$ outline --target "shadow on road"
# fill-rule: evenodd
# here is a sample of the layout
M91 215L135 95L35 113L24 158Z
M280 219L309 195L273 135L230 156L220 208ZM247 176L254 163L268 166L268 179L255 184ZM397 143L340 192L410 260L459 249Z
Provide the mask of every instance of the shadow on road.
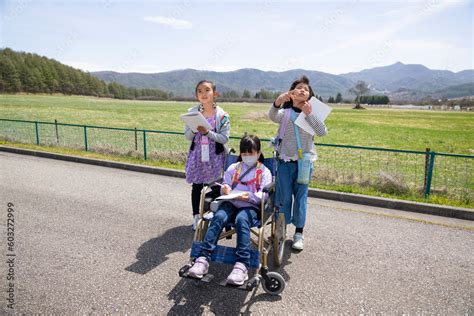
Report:
M174 304L167 315L184 315L203 314L208 309L217 315L250 314L252 305L258 302L273 302L280 301L285 294L286 289L280 296L273 296L263 292L261 285L255 290L251 292L225 287L218 284L226 278L232 269L232 266L213 262L210 265L209 273L214 274L214 278L209 284L188 279L181 279L175 287L169 292L168 297ZM272 259L271 254L269 255L270 271L275 271L280 273L287 282L291 279L285 269L292 254L291 247L291 241L285 241L285 251L282 265L278 268L274 268L271 263Z
M136 256L137 261L126 268L124 270L140 274L145 274L158 266L166 260L168 255L176 252L180 252L184 253L190 249L191 245L190 241L193 237L193 232L188 224L187 226L180 226L169 229L163 235L149 240L141 245L138 249Z
M209 273L214 274L214 279L208 284L188 279L181 279L169 293L168 298L175 303L169 311L168 315L178 315L201 314L207 309L216 314L250 314L252 305L258 302L273 302L280 301L285 294L286 289L280 296L274 296L267 294L262 290L261 285L253 292L249 292L221 286L220 282L225 279L232 269L232 266L213 262L210 266ZM125 268L128 271L144 275L166 261L168 255L177 252L185 253L190 249L193 232L188 225L171 228L161 236L148 240L139 247L136 256L136 262ZM294 254L291 249L291 240L286 240L285 249L282 265L277 268L272 265L272 252L268 257L270 271L279 272L288 283L291 278L284 268L291 263L290 258ZM177 274L181 265L175 269Z

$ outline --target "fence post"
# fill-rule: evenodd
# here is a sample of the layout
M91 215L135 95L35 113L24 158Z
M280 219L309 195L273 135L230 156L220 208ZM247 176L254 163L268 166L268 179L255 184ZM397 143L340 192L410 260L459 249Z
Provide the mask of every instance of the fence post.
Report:
M56 134L57 144L59 144L59 141L58 128L57 120L55 118L55 130Z
M427 198L430 194L432 178L435 161L435 152L431 152L430 150L429 155L428 162L427 171L425 175L425 188L424 197Z
M147 148L146 135L146 131L144 128L143 132L144 152L144 160L147 160Z
M138 149L138 147L137 140L138 140L137 137L137 129L135 126L135 151L139 150Z
M426 192L427 184L427 178L429 162L430 158L429 154L430 150L430 148L426 148L425 150L426 152L425 156L424 173L424 177L423 192Z
M38 122L35 121L35 125L36 137L36 144L38 145L40 144L39 137Z
M88 151L88 145L87 132L87 128L88 127L84 126L84 138L85 146L85 150Z

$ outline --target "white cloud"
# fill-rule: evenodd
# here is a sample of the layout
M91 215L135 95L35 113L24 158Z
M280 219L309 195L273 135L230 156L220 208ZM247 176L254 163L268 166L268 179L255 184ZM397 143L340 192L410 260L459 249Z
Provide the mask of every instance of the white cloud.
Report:
M192 28L192 24L191 22L186 20L178 19L171 17L157 16L153 16L155 17L144 17L143 19L146 21L154 23L163 25L176 29L190 29Z

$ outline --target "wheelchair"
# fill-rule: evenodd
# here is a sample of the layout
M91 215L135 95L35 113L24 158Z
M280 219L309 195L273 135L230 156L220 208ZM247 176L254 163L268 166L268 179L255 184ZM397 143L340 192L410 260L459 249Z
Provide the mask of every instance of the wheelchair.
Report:
M251 254L249 271L256 269L254 276L240 286L228 285L225 280L219 284L223 286L237 287L242 290L253 291L261 282L264 292L273 295L279 295L284 289L286 284L284 278L278 272L270 272L268 266L268 256L272 251L273 265L279 267L282 263L286 233L285 217L275 205L275 183L277 168L276 158L272 158L265 158L264 165L272 172L272 183L263 188L263 194L268 197L262 200L260 207L260 219L252 224L251 231ZM179 270L179 276L208 283L213 279L213 275L207 274L201 279L195 279L188 275L187 271L192 267L200 252L213 212L217 211L217 203L216 199L220 194L220 185L206 184L201 191L200 208L200 219L197 225L192 245L190 262ZM236 232L232 224L221 232L217 245L211 257L210 262L217 262L234 265L236 248L219 245L219 240L230 239ZM237 161L238 156L230 154L226 156L225 171L233 163Z

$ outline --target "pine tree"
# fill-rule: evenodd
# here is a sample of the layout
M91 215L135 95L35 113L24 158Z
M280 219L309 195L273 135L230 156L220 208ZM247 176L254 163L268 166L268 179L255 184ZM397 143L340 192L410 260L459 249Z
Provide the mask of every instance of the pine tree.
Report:
M6 82L3 79L1 71L0 73L0 92L6 91L5 90L5 86Z
M30 92L41 93L39 92L44 92L45 88L44 77L39 69L35 68L33 69L32 69L30 73L31 77L32 87L32 91Z
M4 82L4 92L21 92L21 83L19 74L12 61L4 56L0 56L0 73Z

